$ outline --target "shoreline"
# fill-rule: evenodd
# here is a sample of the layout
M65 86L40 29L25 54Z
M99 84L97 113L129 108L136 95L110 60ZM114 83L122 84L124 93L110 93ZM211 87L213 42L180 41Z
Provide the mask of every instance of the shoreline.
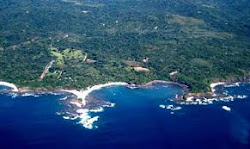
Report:
M215 95L216 95L215 92L216 91L215 88L216 86L221 85L226 85L226 83L224 82L218 82L214 83L211 83L210 86L211 92Z
M23 94L26 93L56 93L60 93L60 92L73 94L73 95L77 97L72 99L74 100L70 103L73 104L79 107L87 107L89 95L91 93L94 91L99 90L105 87L116 86L125 86L133 88L134 87L142 88L149 87L153 86L155 84L160 83L176 85L182 87L184 91L184 95L173 99L173 100L178 101L192 102L194 99L213 98L219 98L223 96L219 94L217 96L215 87L219 85L227 85L235 83L244 82L250 82L250 77L241 77L243 78L239 78L221 79L222 80L217 79L218 82L216 82L209 84L211 92L201 93L194 93L190 92L190 88L188 85L177 82L161 80L154 80L146 83L138 84L131 84L124 82L110 82L102 84L100 84L88 87L85 89L78 90L76 89L63 89L49 90L41 88L33 89L28 88L30 87L22 87L18 88L15 84L7 82L1 81L0 80L0 85L10 87L12 92Z
M135 86L142 87L149 87L155 85L153 84L161 83L165 84L176 85L182 87L184 91L187 91L191 88L187 85L176 82L171 81L159 80L154 80L143 84L137 85Z
M177 99L181 101L192 102L192 101L197 99L200 100L205 100L209 98L213 98L211 99L218 98L222 98L226 96L222 94L216 94L216 90L215 87L221 85L228 85L237 83L250 82L250 75L246 75L248 76L231 77L219 79L213 79L212 84L211 82L209 86L210 88L210 92L200 93L198 93L186 92L186 95L182 96L184 97L182 98Z
M92 105L90 106L88 105L90 100L92 101L94 99L88 95L94 91L99 90L105 87L116 86L126 86L132 88L134 87L139 88L151 87L155 84L159 83L170 84L179 86L183 88L184 92L188 92L189 88L189 86L176 82L171 81L159 80L154 80L149 82L141 84L132 84L124 82L110 82L102 84L100 84L88 87L85 89L80 90L74 89L65 89L47 90L42 88L32 89L28 88L30 87L22 87L18 88L17 86L12 83L6 82L0 82L0 85L6 86L12 88L12 90L4 92L13 92L21 94L29 93L32 94L54 93L67 93L72 94L76 97L70 99L69 103L79 108L86 108L93 107L89 109L95 108L99 108L97 107L100 106L100 103L99 103L101 99L99 99L95 101L97 106L93 106L93 103L91 103Z
M216 87L221 85L226 87L229 86L239 86L240 83L250 83L250 80L244 80L246 81L234 82L218 82L212 83L210 84L211 92L201 93L189 93L185 96L184 96L182 100L179 100L183 102L183 101L188 103L190 104L194 103L192 104L200 103L204 102L204 105L209 104L210 104L214 101L216 101L221 100L219 101L229 100L233 101L235 97L231 96L226 95L228 94L220 93L216 93ZM242 99L244 98L242 97L236 97Z
M64 89L60 91L67 92L74 94L77 98L79 100L80 98L81 102L82 103L77 102L73 102L73 104L77 105L79 107L86 106L87 104L87 98L91 92L92 93L94 91L99 90L105 87L113 86L118 85L124 86L128 85L128 83L122 82L108 82L108 83L96 85L89 87L86 88L88 89L77 91L79 90L64 90Z
M160 80L155 80L139 85L135 84L131 84L123 82L111 82L103 84L95 85L81 90L71 89L61 89L52 91L36 90L31 90L26 87L20 88L18 89L14 84L6 82L0 82L0 85L4 85L10 87L12 92L17 93L21 95L29 93L34 94L39 93L37 94L44 93L69 93L73 95L71 99L67 94L66 99L65 103L68 107L70 111L62 112L58 112L57 114L62 116L65 119L73 120L80 119L77 123L83 125L87 129L99 128L93 124L99 119L99 116L92 116L91 113L102 112L107 107L114 107L116 103L111 103L104 100L96 98L89 95L94 91L99 90L106 87L115 86L125 86L132 89L135 87L137 88L153 87L154 84L160 83L172 85L176 85L181 86L185 93L181 96L174 97L173 100L179 104L184 104L188 105L197 104L204 105L211 104L215 101L222 100L233 100L233 97L223 95L224 98L222 98L221 94L215 95L216 88L215 90L216 86L221 85L226 85L230 84L232 87L232 82L228 83L226 82L219 82L211 83L210 86L212 92L204 93L189 93L189 86L175 82ZM238 82L234 82L237 86ZM242 81L244 82L250 82L249 81ZM186 97L185 94L189 94ZM243 97L240 98L243 99Z
M0 85L9 87L10 89L11 87L11 91L14 92L19 92L19 91L16 85L12 83L0 81Z

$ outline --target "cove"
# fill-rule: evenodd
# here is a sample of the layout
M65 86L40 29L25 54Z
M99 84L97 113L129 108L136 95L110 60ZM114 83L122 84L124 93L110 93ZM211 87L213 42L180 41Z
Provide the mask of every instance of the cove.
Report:
M79 119L71 120L66 120L61 117L64 115L58 115L55 113L69 110L65 97L70 96L67 94L44 94L34 97L34 95L26 96L13 96L13 94L7 93L0 95L0 133L1 131L0 141L1 147L6 148L108 148L146 148L150 149L154 148L158 149L169 148L214 148L218 149L223 148L239 148L245 149L249 148L249 135L250 131L249 127L250 113L249 109L250 105L249 99L250 95L249 91L250 87L250 83L242 83L236 86L219 86L215 88L235 97L234 101L218 101L208 105L182 105L172 101L174 96L183 94L182 88L176 85L164 84L157 84L151 87L143 88L131 88L124 86L116 86L108 87L92 92L91 96L109 101L116 105L112 108L104 108L104 112L94 113L90 113L91 116L99 116L99 120L93 124L99 127L89 130L78 124ZM178 110L163 108L159 105L170 105L182 107ZM227 106L231 108L231 111L224 110L221 106ZM245 94L244 99L236 98L241 97Z

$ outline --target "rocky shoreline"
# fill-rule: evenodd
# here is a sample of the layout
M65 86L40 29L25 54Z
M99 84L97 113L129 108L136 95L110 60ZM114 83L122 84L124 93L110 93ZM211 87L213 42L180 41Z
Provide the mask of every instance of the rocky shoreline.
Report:
M184 91L189 91L190 87L187 85L176 82L170 81L158 80L154 80L140 85L136 85L139 87L150 87L158 83L169 84L176 85L182 87Z
M185 85L175 82L159 80L155 80L147 83L138 85L134 84L130 84L123 82L112 82L104 84L97 85L89 87L85 90L69 90L59 89L52 91L45 90L41 89L32 90L27 87L18 88L17 92L17 87L10 83L6 82L0 85L6 85L10 88L12 88L11 91L19 96L36 96L36 94L54 94L59 93L59 94L63 93L73 95L71 96L66 95L66 98L62 100L67 106L66 110L55 114L60 115L65 119L73 120L77 119L81 120L78 123L82 124L85 128L91 129L95 127L93 123L99 119L98 115L93 117L90 113L102 112L106 107L114 107L115 104L96 97L91 96L90 93L96 90L102 89L102 88L116 85L120 85L125 86L129 88L145 88L152 87L156 84L160 83L165 84L176 85L182 87L184 91L184 95L178 96L178 95L172 100L180 104L187 104L185 105L193 104L204 105L211 104L215 101L220 101L218 100L224 101L228 100L229 101L233 101L234 97L216 93L215 87L219 85L226 85L236 83L232 80L222 82L218 82L210 84L211 92L203 93L190 93L190 89L189 86ZM241 80L241 82L250 82L249 78L244 80ZM166 107L175 110L177 107ZM241 99L246 98L244 97L240 97ZM162 105L159 107L163 107ZM7 85L10 84L10 86Z
M155 80L142 84L131 84L123 82L112 82L104 84L97 85L90 87L89 87L85 90L79 90L81 91L70 89L57 89L52 91L42 88L31 89L28 87L23 87L17 88L14 84L6 82L0 82L0 85L5 85L11 88L13 88L12 91L18 94L26 94L24 93L36 94L57 93L69 93L74 95L74 97L70 99L70 103L82 108L93 109L100 107L102 105L107 105L111 104L101 99L97 99L96 97L89 96L89 95L92 91L102 89L100 88L116 85L121 85L130 87L143 88L152 87L156 84L158 83L171 84L176 85L182 87L184 91L184 95L182 96L178 96L173 99L174 100L178 102L190 102L196 100L196 99L201 100L205 100L211 98L221 98L226 96L222 94L216 94L215 91L214 87L218 85L226 85L238 82L250 82L250 76L246 76L248 77L233 77L226 79L214 79L213 83L210 84L211 91L210 92L202 93L191 93L190 91L190 87L187 85L176 82L170 81L159 80ZM0 93L3 93L8 91L0 91ZM83 104L83 100L86 100L85 104ZM84 94L83 96L81 95Z
M216 83L211 83L210 86L211 91L210 92L202 93L191 93L187 92L183 97L179 97L177 100L177 101L186 102L203 101L203 100L207 101L209 99L213 100L220 99L218 100L223 100L224 97L227 101L227 99L231 99L233 97L230 97L222 93L217 93L215 89L216 86L221 85L228 85L236 83L246 82L250 82L250 76L246 76L248 77L244 77L232 78L234 77L227 79L215 79L214 82Z

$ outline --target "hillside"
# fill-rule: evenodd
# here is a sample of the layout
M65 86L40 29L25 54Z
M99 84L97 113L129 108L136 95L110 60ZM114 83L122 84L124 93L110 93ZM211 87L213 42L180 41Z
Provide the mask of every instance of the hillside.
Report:
M153 80L168 80L175 81L189 85L192 92L205 92L209 90L209 85L213 80L249 76L250 72L250 2L246 0L219 0L215 1L211 0L109 0L102 1L96 0L38 0L34 1L28 0L0 0L0 80L8 81L21 86L28 86L34 88L56 89L61 88L81 88L111 81L122 81L132 83L143 83ZM46 65L52 60L56 61L52 66L44 79L39 79ZM140 68L148 71L136 71L135 67Z

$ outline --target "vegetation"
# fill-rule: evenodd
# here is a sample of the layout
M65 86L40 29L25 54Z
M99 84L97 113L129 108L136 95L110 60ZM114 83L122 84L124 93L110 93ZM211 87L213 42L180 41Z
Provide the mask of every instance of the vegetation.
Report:
M57 66L61 68L59 69L63 69L65 64L65 61L76 60L78 60L78 62L83 61L84 61L84 56L81 50L70 49L66 49L61 52L57 50L59 49L53 48L49 48L49 53L50 51L51 56L55 58L57 63Z
M246 76L250 76L250 15L249 0L219 0L215 1L211 0L109 0L102 1L96 0L89 1L77 0L38 0L34 1L24 0L0 0L0 7L0 80L12 82L20 86L51 89L60 88L81 88L110 81L122 81L134 83L142 83L157 79L177 81L189 85L193 92L204 92L209 90L209 83L215 79ZM52 59L56 61L42 82L39 78L44 68ZM150 69L146 72L136 72L124 61ZM175 71L179 71L173 76L168 75ZM96 60L90 63L84 59Z

